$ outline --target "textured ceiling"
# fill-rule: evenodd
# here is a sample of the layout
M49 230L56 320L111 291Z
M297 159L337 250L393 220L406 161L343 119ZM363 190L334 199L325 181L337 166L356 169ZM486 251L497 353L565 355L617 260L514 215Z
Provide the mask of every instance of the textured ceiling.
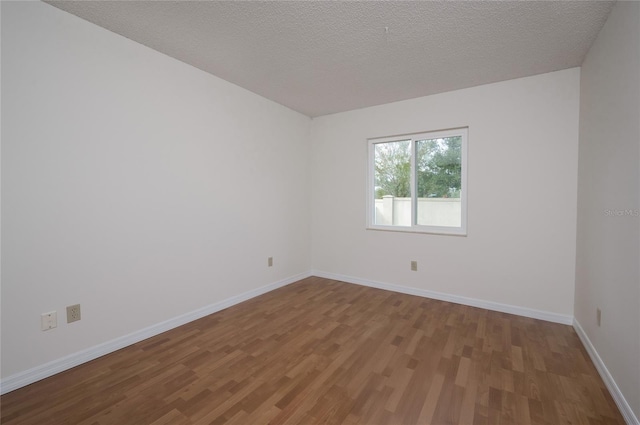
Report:
M311 117L579 66L613 6L613 2L585 1L524 1L480 2L426 1L407 2L295 1L277 2L219 1L46 1L52 5L224 79Z

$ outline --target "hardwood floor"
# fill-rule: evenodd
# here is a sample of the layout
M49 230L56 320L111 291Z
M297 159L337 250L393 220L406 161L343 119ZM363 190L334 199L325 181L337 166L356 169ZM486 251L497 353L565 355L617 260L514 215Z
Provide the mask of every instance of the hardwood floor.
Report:
M269 424L574 424L595 425L625 423L572 327L413 296L312 277L253 299L0 397L2 424L84 424L239 424L246 425Z

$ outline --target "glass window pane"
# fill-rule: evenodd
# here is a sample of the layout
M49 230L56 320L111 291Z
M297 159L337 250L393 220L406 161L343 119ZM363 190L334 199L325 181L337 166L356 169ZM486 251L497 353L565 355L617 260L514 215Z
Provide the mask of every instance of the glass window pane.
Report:
M374 144L374 191L375 213L374 224L383 225L411 226L411 140L406 140Z
M421 140L416 141L416 193L417 197L416 220L418 225L453 227L460 227L462 218L461 211L461 172L462 158L461 154L462 140L461 136L450 137Z

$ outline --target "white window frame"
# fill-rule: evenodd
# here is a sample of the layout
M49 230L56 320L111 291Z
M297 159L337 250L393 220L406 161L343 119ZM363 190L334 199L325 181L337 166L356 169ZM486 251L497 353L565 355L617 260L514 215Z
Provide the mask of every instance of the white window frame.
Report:
M461 127L452 129L431 131L387 137L367 139L368 148L367 203L367 229L374 230L391 231L463 236L467 236L467 209L468 187L467 183L468 165L468 127ZM416 141L448 137L461 136L461 207L461 227L417 225L416 174ZM411 172L410 176L411 210L411 225L409 226L375 224L375 167L374 162L375 144L402 141L411 140Z

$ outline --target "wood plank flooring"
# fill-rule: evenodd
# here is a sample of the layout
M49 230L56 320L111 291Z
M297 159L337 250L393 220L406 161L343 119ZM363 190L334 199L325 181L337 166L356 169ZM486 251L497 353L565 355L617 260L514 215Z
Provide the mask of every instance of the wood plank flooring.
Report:
M572 327L449 303L312 277L253 299L0 397L2 424L40 425L211 424L381 424L553 424L611 425L625 423Z

